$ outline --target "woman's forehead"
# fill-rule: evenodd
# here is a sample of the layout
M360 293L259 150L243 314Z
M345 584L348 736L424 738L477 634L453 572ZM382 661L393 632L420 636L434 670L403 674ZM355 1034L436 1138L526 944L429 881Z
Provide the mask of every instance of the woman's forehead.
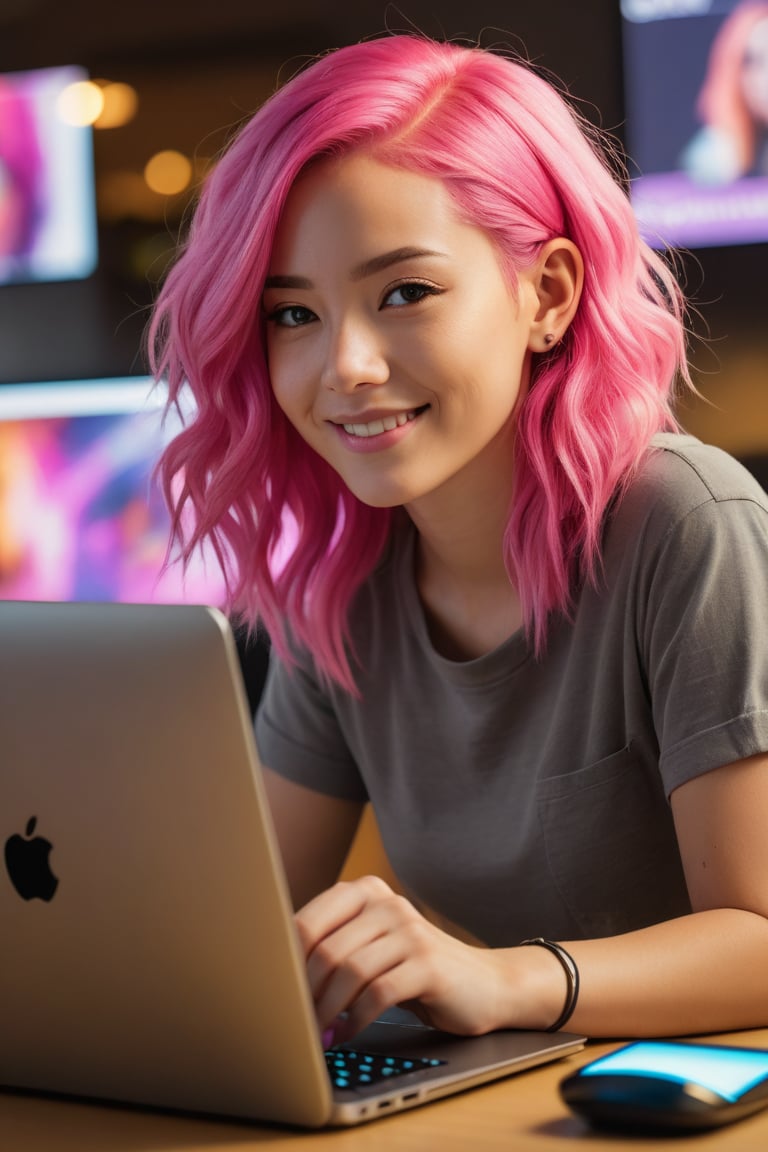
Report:
M445 184L437 178L383 163L367 153L357 153L346 157L323 160L302 173L288 195L276 234L271 263L271 272L286 271L278 265L302 265L321 255L353 260L355 265L392 249L412 248L439 254L467 239L466 233L479 231L462 220Z

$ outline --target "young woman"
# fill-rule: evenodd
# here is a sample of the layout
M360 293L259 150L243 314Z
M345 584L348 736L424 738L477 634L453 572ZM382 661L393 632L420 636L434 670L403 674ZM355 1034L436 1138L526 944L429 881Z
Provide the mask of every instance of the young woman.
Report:
M321 57L277 92L241 131L206 184L183 252L162 289L151 333L155 372L169 382L172 402L189 389L197 414L166 451L162 471L177 520L192 510L196 529L182 541L187 556L204 538L214 541L229 579L233 610L266 624L275 649L256 732L321 1026L342 1039L394 1004L407 1004L432 1025L468 1034L504 1027L568 1027L596 1036L690 1033L768 1025L768 642L768 505L760 488L735 461L679 432L671 406L676 381L687 384L681 295L665 264L640 241L627 198L586 128L555 90L526 65L488 52L412 37L384 37ZM375 877L338 885L337 878L366 801L372 804L404 897Z

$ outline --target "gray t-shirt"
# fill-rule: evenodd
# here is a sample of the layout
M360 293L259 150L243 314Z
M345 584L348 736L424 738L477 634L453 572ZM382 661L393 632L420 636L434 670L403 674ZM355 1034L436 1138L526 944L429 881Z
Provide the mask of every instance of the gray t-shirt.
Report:
M688 437L662 433L605 528L602 587L581 589L571 621L553 620L544 658L535 659L521 631L489 654L463 663L446 659L432 648L414 579L414 531L395 534L389 551L354 602L351 631L361 664L359 701L336 686L323 686L308 657L292 672L274 658L257 720L257 740L264 763L290 779L323 793L372 801L388 856L406 891L491 946L511 945L533 935L569 939L614 935L690 911L668 799L675 788L701 773L768 749L768 499L746 470L724 453Z

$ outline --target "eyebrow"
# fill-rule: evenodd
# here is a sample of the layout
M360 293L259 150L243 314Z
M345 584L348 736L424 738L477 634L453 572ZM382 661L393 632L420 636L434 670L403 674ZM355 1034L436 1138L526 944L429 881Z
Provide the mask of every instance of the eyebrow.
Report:
M374 257L353 268L350 279L355 282L363 280L396 264L408 260L428 258L445 258L445 254L432 250L413 247L402 247ZM264 289L280 289L311 290L314 286L311 280L305 277L297 276L273 275L265 279Z

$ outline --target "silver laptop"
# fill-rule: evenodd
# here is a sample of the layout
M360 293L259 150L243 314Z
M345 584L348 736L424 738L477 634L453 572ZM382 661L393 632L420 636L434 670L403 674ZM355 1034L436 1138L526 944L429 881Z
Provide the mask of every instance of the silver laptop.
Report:
M346 1052L323 1053L263 789L237 650L227 619L215 609L184 606L5 602L0 605L0 1080L1 1086L305 1126L358 1123L575 1052L585 1043L579 1035L511 1031L465 1040L410 1023L397 1010L361 1034Z

